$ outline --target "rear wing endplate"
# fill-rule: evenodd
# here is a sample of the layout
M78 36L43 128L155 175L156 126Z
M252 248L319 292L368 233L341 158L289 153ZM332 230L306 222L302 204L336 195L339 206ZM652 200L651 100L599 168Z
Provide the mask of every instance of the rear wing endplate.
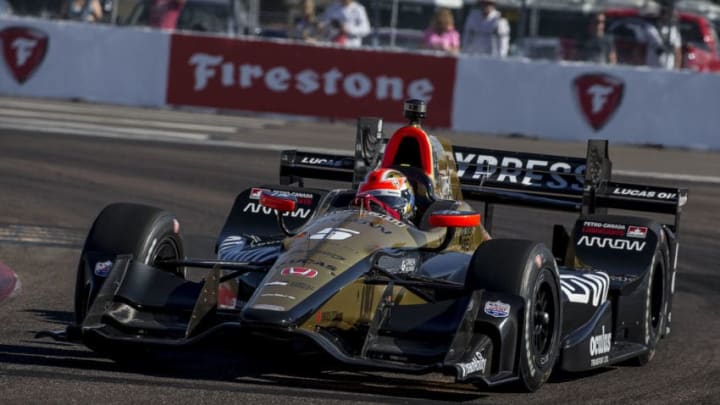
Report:
M280 176L280 185L287 185L295 183L304 186L303 179L308 178L352 182L353 188L357 187L366 176L368 172L379 166L385 144L382 128L383 122L381 118L363 117L358 119L357 126L355 149L354 156L324 154L292 150L286 150L281 153Z

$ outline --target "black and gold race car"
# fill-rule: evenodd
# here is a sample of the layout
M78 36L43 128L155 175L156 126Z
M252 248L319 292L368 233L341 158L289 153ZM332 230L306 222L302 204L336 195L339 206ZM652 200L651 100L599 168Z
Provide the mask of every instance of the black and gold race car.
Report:
M358 122L354 157L291 151L282 152L279 184L253 187L239 194L217 241L217 256L211 259L186 258L177 218L166 211L142 205L114 204L104 208L95 221L85 243L79 265L75 299L77 322L67 333L102 353L118 357L137 347L187 346L219 334L230 340L262 338L264 342L300 343L294 346L323 351L347 366L415 373L439 372L456 377L456 381L492 385L515 381L528 390L538 390L555 367L569 371L588 370L631 359L643 364L652 359L659 339L670 332L670 316L677 264L679 215L687 199L687 190L612 182L606 141L589 141L585 159L454 146L422 130L425 104L411 99L404 104L409 123L384 140L380 119L361 118ZM526 239L491 238L493 208L497 203L578 212L574 229L554 226L552 246ZM413 221L406 222L353 203L357 186L371 169L394 168L405 174L413 186L418 208ZM610 215L608 208L667 214L673 221L667 225L645 217ZM326 190L303 187L305 178L345 181L350 188ZM465 200L482 201L482 212L476 212Z

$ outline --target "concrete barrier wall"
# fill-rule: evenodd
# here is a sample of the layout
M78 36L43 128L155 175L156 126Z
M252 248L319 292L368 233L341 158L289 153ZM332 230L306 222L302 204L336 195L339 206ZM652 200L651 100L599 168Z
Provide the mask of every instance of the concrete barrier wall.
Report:
M0 67L0 93L5 95L73 99L128 105L151 106L165 106L165 90L167 86L168 51L170 34L162 31L129 29L121 27L25 18L1 18L0 23L0 34L3 62Z
M648 68L608 67L585 64L567 64L528 62L467 56L459 59L452 121L454 129L495 133L516 133L557 139L580 140L600 138L624 142L720 148L720 75L695 73L687 71L674 72Z

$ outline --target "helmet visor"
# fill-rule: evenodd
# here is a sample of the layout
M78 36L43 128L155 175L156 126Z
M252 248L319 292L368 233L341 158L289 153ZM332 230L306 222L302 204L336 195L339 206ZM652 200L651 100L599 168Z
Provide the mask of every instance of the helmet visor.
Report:
M392 209L402 218L407 219L412 210L413 204L413 195L406 190L400 191L377 190L369 193Z

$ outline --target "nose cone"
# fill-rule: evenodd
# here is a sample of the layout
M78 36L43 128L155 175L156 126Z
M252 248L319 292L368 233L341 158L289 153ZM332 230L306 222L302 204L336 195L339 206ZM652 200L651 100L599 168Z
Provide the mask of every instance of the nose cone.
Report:
M320 218L289 242L286 250L278 259L248 302L242 318L247 322L255 322L280 326L291 326L301 321L348 284L359 278L367 271L369 259L377 250L388 247L416 247L416 243L405 224L384 215L354 210L340 210Z

